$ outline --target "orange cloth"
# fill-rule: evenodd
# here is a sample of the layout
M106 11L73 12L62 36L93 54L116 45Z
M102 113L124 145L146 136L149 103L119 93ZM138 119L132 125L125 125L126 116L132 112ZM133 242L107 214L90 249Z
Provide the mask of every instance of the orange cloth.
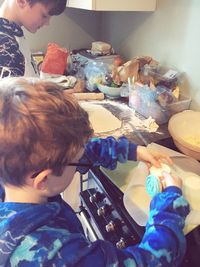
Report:
M63 75L67 66L67 62L68 52L66 48L63 48L58 45L54 43L49 43L47 48L47 52L44 58L44 60L41 67L41 71L47 73L54 74L58 74Z

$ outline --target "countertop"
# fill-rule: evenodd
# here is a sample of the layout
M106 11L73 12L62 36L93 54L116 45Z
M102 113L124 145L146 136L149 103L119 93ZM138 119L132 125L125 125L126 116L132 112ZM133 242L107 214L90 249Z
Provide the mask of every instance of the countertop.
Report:
M110 135L115 136L113 137L118 138L120 136L124 135L132 142L141 145L147 145L153 142L159 142L159 141L170 137L167 127L167 124L158 125L160 126L156 132L150 132L147 128L143 127L135 127L134 122L134 118L135 116L142 121L146 120L146 118L139 114L129 107L127 103L125 101L119 100L114 100L106 99L104 100L98 100L88 101L88 103L96 104L102 106L109 111L122 122L121 127L121 128L114 131L110 132L95 133L95 135L99 137L104 138Z

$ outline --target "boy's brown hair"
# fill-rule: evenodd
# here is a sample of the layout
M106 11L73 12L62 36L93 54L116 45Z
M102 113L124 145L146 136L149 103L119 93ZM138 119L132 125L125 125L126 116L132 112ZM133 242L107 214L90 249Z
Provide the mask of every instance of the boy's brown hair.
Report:
M72 95L64 93L62 89L57 85L53 83L20 78L5 78L0 81L0 180L1 184L23 185L25 177L36 171L41 171L45 169L52 169L55 175L65 166L70 162L85 144L92 135L93 131L90 125L87 112L83 110Z
M54 15L58 15L60 14L65 10L66 6L67 0L27 0L27 2L28 2L30 6L32 6L37 3L40 3L46 6L50 6L50 10L49 15L53 16Z

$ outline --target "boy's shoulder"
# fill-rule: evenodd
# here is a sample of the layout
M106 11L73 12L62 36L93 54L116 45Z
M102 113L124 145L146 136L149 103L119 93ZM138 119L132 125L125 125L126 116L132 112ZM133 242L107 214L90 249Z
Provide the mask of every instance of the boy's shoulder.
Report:
M0 72L2 72L2 68L4 67L8 68L11 72L10 71L10 75L15 77L18 76L23 76L24 74L24 67L25 69L24 62L24 57L22 53L19 48L19 44L17 38L23 37L23 32L21 28L15 23L10 22L6 19L2 18L0 18L0 51L1 49L0 58ZM1 74L5 77L9 75L8 71L5 70L5 73Z
M52 257L56 266L64 266L65 260L69 252L76 257L81 245L86 244L83 246L87 247L88 243L83 234L83 231L80 223L75 214L68 204L65 204L63 200L59 197L51 199L54 202L42 203L44 204L21 203L9 203L11 202L0 203L1 217L0 227L1 229L0 240L3 240L0 252L0 266L4 266L5 262L14 262L18 266L39 266L43 261L43 266L53 266L49 262ZM57 265L57 262L61 262L61 264Z
M24 36L23 30L22 29L19 25L14 22L12 22L4 18L0 18L0 34L5 36L9 36L10 38L14 38L16 35L16 37L20 37Z

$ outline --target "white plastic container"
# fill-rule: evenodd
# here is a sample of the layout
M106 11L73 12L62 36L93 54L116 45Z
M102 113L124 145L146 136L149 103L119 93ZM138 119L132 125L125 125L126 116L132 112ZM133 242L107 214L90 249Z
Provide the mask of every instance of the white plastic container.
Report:
M147 85L142 86L144 87L136 87L135 90L130 90L129 93L129 106L139 113L140 114L147 118L151 116L158 124L162 124L167 123L170 117L174 114L190 108L189 107L191 102L191 98L180 94L179 100L173 103L169 104L164 107L160 105L156 99L156 92L152 91Z

